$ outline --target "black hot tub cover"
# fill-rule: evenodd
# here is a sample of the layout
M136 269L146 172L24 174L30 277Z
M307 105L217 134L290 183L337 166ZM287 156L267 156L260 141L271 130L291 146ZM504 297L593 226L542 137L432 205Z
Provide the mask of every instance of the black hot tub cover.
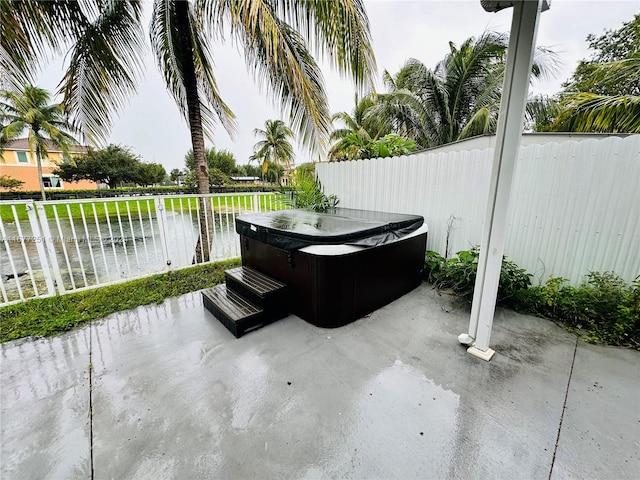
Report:
M236 230L238 234L285 250L294 250L313 245L342 244L357 245L369 247L376 246L398 239L418 229L425 222L422 216L340 208L336 208L330 213L318 213L299 209L247 214L236 217Z

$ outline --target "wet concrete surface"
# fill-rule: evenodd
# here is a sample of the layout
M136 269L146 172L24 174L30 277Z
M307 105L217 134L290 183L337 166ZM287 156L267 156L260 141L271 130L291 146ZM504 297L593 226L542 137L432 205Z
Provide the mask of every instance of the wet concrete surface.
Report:
M567 406L562 425L558 450L552 479L597 478L640 478L640 377L640 354L616 348L605 348L582 343L576 353L576 360L567 399Z
M640 438L640 354L634 351L587 345L549 321L499 310L495 318L492 343L498 354L488 363L469 355L455 338L467 328L469 314L424 285L392 304L354 323L335 330L320 329L291 316L236 340L202 305L199 292L119 314L54 339L12 342L1 346L1 478L90 478L91 467L96 478L547 478L635 478L640 466L638 453ZM94 418L88 407L90 392Z
M3 344L0 354L0 478L23 478L27 479L60 478L90 478L90 466L89 365L89 329L84 329L52 339L29 341L19 341Z

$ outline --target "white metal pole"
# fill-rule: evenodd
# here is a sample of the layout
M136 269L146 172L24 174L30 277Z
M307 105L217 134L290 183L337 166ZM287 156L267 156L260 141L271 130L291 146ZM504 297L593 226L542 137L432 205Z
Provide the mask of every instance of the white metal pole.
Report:
M490 360L494 353L489 346L506 234L506 220L514 169L520 147L530 75L535 47L537 25L542 6L542 0L534 1L521 0L515 1L508 49L504 83L496 135L496 143L487 208L482 239L469 328L469 336L475 339L475 344L469 348L468 352L485 360Z

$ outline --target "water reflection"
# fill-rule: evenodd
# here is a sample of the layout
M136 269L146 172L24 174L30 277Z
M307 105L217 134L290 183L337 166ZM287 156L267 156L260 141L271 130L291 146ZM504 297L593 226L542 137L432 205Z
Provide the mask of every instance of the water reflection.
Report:
M396 358L393 364L381 370L359 386L351 402L347 402L347 408L339 413L339 424L344 436L323 454L322 460L303 474L304 478L336 478L350 471L355 478L431 478L447 470L447 465L455 446L455 427L461 396L427 378L421 370Z

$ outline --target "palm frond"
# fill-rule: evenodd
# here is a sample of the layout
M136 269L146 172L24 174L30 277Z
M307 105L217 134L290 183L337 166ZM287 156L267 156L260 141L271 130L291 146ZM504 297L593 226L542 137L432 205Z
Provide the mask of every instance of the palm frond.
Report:
M20 120L15 120L5 124L3 123L2 129L0 132L0 138L1 142L5 145L10 141L19 137L25 129L26 125L24 121Z
M14 138L18 136L26 129L35 131L37 137L43 132L56 143L60 142L61 147L66 143L78 143L71 134L77 132L65 117L63 107L59 104L50 104L50 94L46 90L33 86L27 85L18 90L0 90L0 118L4 126L3 133L6 139Z
M447 56L444 61L446 68L444 81L448 95L449 135L448 141L452 141L458 138L460 130L467 116L471 111L476 98L486 86L486 77L491 77L494 72L492 67L499 63L505 55L508 39L507 35L494 32L486 32L476 40L472 38L468 39L458 51Z
M495 130L497 123L497 115L489 107L482 107L476 111L474 115L468 120L458 136L458 139L463 139L475 136L489 133Z
M384 70L383 73L382 77L383 83L385 87L388 91L392 91L398 88L393 75L391 74L386 70Z
M406 138L414 140L421 147L425 148L438 144L440 123L438 114L432 108L431 104L407 88L389 94L379 95L379 105L370 113L389 119L396 132Z
M358 130L359 126L358 122L347 112L338 112L333 114L331 118L332 122L340 121L351 131Z
M558 115L561 109L558 101L554 98L542 95L537 95L528 100L525 107L525 128L534 130L535 131L548 131Z
M621 84L626 85L631 85L628 91L624 92L632 94L640 90L640 53L638 53L622 60L610 62L598 65L592 74L594 79L606 86L612 86Z
M596 132L607 132L616 133L620 132L631 133L640 133L640 96L632 95L625 95L616 97L580 92L567 97L562 103L562 109L552 127L555 131Z
M85 16L95 14L97 7L96 0L77 1L73 0L62 0L54 2L20 1L0 0L0 62L0 68L7 73L6 78L12 88L18 88L23 85L31 83L41 67L55 54L61 53L79 34L78 25L82 24Z
M301 35L277 17L271 2L259 0L243 1L237 0L222 2L228 8L227 12L231 17L231 30L235 37L244 47L246 61L249 68L263 85L268 86L274 101L279 103L284 113L289 113L289 122L300 137L300 143L314 151L322 150L326 145L331 125L329 110L321 71L307 48Z
M341 73L345 73L354 79L357 87L361 91L369 90L373 85L373 79L377 69L371 42L368 20L364 4L361 0L309 0L305 1L293 0L283 0L276 2L268 2L276 5L275 14L285 22L289 24L314 46L316 54L327 59L331 65ZM259 8L253 10L258 15Z
M143 33L140 22L142 5L140 1L113 0L102 5L95 19L83 18L78 21L81 30L70 52L70 62L59 88L64 97L64 106L74 125L81 129L90 142L100 144L106 139L111 126L111 117L125 105L129 97L135 90L137 81L141 75L142 57L144 49Z
M219 121L232 138L238 129L234 114L221 97L213 71L213 59L208 47L209 41L204 35L204 29L199 18L190 7L188 14L189 32L181 32L176 21L176 0L155 0L150 29L150 37L152 48L156 56L158 66L164 78L167 87L183 116L188 119L188 99L186 86L187 70L192 68L197 84L194 89L197 93L204 131L209 138L213 139L215 124ZM190 50L185 51L179 39L182 34L189 35Z
M343 128L345 129L336 129L331 132L330 136L330 140L331 142L335 142L343 138L354 131L348 128Z
M562 62L558 54L550 48L542 46L537 46L534 51L534 55L532 65L532 78L545 80L552 79L559 73Z

